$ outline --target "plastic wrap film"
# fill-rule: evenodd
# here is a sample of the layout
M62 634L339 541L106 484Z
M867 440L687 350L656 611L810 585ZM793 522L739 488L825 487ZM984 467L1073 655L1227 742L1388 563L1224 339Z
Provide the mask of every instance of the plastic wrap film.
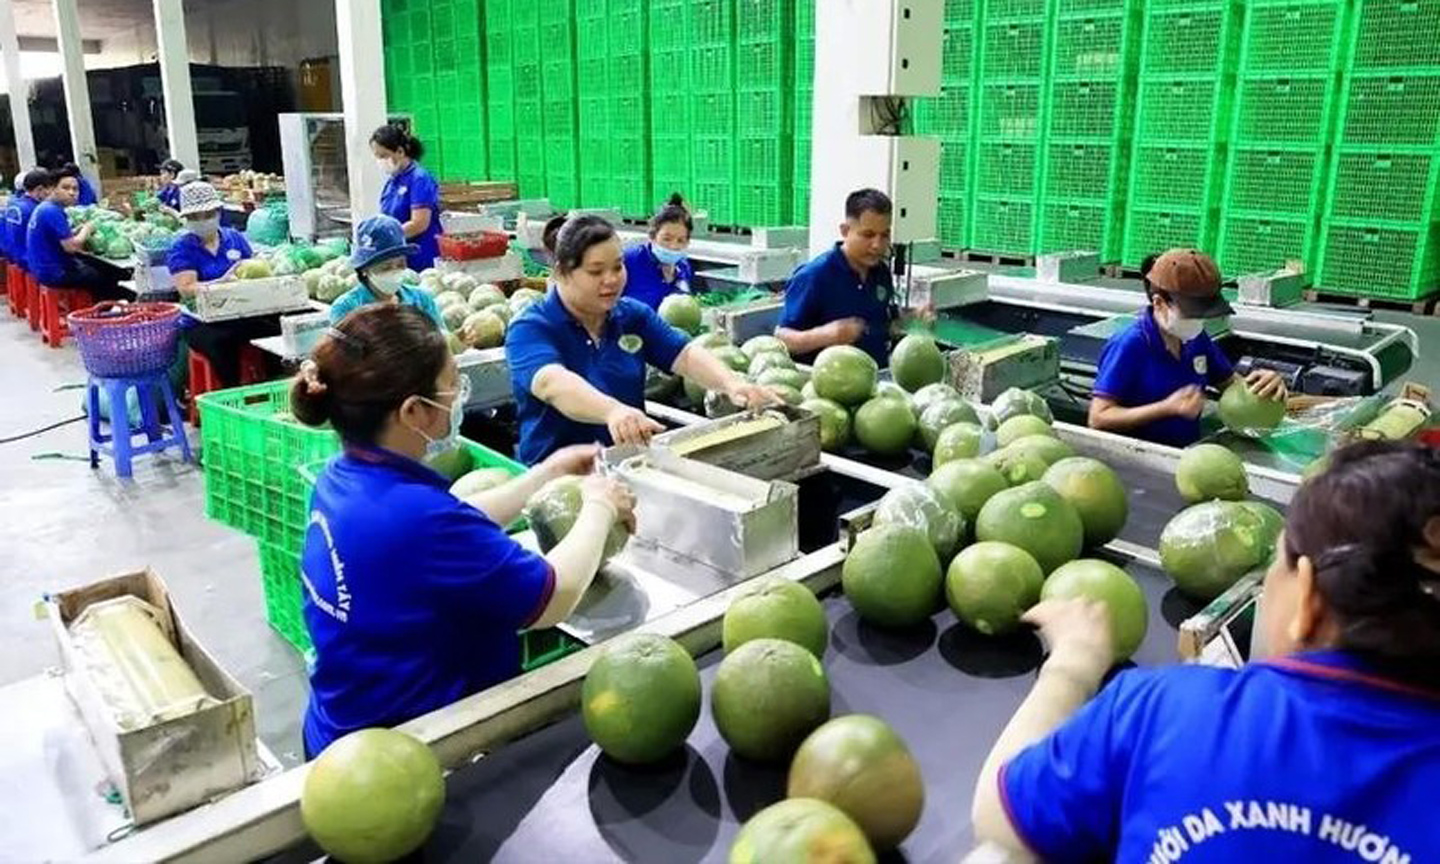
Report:
M1282 465L1298 473L1331 450L1351 440L1368 439L1400 440L1413 436L1431 422L1431 411L1424 402L1412 399L1396 399L1387 395L1377 394L1365 397L1345 397L1328 400L1293 411L1284 418L1276 428L1253 442L1278 458ZM1242 447L1241 456L1249 461Z
M1211 501L1187 508L1171 519L1161 534L1159 551L1162 567L1182 591L1198 599L1207 601L1219 596L1246 573L1267 563L1279 529L1243 502Z
M178 718L218 703L205 689L162 626L163 613L136 596L124 596L88 606L69 628L77 654L119 728L128 731L145 728L155 723Z
M522 511L533 530L542 551L548 553L570 532L579 516L583 503L580 476L564 476L550 481L533 495ZM623 524L616 522L608 533L601 561L607 561L622 550L629 539L629 533Z
M994 399L990 406L992 429L997 427L1012 417L1026 414L1040 417L1048 423L1053 422L1053 413L1043 397L1032 391L1012 387L1006 390Z
M947 564L961 544L967 527L962 516L948 505L940 495L928 486L920 483L910 483L889 491L881 498L873 517L873 523L877 525L892 524L913 527L925 532L930 539L941 562Z

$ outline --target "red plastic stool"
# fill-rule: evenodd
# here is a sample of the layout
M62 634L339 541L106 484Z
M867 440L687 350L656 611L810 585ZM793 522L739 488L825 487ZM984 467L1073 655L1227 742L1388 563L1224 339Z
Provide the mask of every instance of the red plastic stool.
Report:
M25 275L26 293L26 311L30 329L37 332L41 329L42 306L40 294L40 284L34 275L27 271Z
M199 427L198 396L223 388L208 358L190 348L187 361L189 398L188 419L193 426ZM264 353L254 346L244 345L240 353L240 386L265 381L266 367Z
M26 317L25 305L26 293L23 272L19 265L8 261L5 267L6 272L7 292L7 303L12 314L16 317L22 318Z
M95 305L93 296L85 289L59 288L41 285L40 289L41 295L41 333L43 342L53 348L60 348L68 331L66 317L69 313Z

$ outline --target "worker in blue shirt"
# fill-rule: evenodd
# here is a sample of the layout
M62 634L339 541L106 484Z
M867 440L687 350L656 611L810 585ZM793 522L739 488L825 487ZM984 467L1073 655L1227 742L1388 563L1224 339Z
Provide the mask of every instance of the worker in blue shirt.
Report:
M694 272L686 256L693 229L693 220L679 193L675 193L651 219L648 227L649 241L632 246L625 251L624 260L627 273L625 296L639 301L657 310L662 301L672 294L691 294Z
M28 227L34 212L41 202L49 198L55 183L55 176L45 169L36 168L26 173L22 179L23 191L12 196L5 212L4 240L6 258L11 262L26 268L26 251Z
M163 212L178 218L180 207L180 186L177 181L177 177L184 169L183 164L174 159L168 159L161 163L159 170L160 187L157 191L156 196Z
M355 310L371 304L398 304L414 306L430 317L443 332L445 328L442 314L434 300L428 293L412 285L404 284L408 274L404 262L416 247L406 243L401 224L391 217L382 214L364 220L358 228L351 262L360 283L340 297L331 305L329 315L332 323L336 323Z
M79 191L75 176L60 175L46 200L35 207L26 230L26 267L43 287L83 289L96 301L130 298L130 293L119 288L118 282L126 276L125 271L95 257L82 254L86 243L96 229L96 222L89 222L76 231L71 229L65 209L74 205Z
M76 180L78 188L75 206L91 206L98 203L98 196L93 186L77 165L71 161L63 165L56 174L62 177L72 177Z
M375 130L370 141L372 151L387 179L382 191L380 206L381 212L394 218L402 224L405 237L418 248L408 256L408 266L417 272L430 268L439 254L438 238L441 234L439 185L419 162L424 152L423 143L401 127L387 125Z
M206 181L195 181L182 186L180 211L186 230L176 236L168 255L167 267L182 298L194 298L202 285L231 279L240 263L253 257L253 250L243 233L221 225L223 201L216 189ZM279 315L262 315L215 322L194 321L186 331L187 345L207 359L216 378L222 386L231 387L241 384L241 353L252 340L280 334Z
M619 481L590 474L581 483L582 506L573 528L546 556L536 555L505 534L504 526L516 519L527 500L550 478L590 472L598 447L564 448L505 485L462 501L449 491L450 482L421 461L457 445L467 388L440 330L418 309L402 305L370 305L348 316L323 338L293 384L291 406L296 419L313 426L328 425L340 434L345 449L317 478L301 562L305 621L316 651L303 730L306 757L314 758L335 738L365 727L391 727L437 709L521 673L520 629L552 627L569 616L597 573L607 535L618 520L633 528L634 497Z
M878 190L864 189L851 193L846 199L845 222L840 226L841 240L832 250L801 266L792 276L786 289L784 307L775 335L784 342L797 362L810 363L821 349L834 345L855 345L870 354L881 367L887 367L892 323L896 317L894 287L888 264L893 206L888 196Z
M511 323L506 336L506 352L520 427L517 457L533 465L565 445L589 443L643 444L663 428L643 411L646 364L687 377L709 390L726 394L736 405L756 408L778 401L772 390L747 382L707 349L689 341L688 335L668 325L647 305L623 296L627 274L617 233L605 219L590 215L571 218L558 232L555 242L555 286Z
M1233 365L1204 330L1205 320L1233 315L1233 310L1221 295L1221 276L1213 259L1197 250L1176 248L1146 261L1142 271L1148 304L1128 328L1110 337L1101 354L1087 421L1092 428L1121 433L1167 445L1185 447L1201 438L1200 417L1205 406L1207 385L1222 390L1235 380ZM1288 396L1283 379L1273 370L1253 370L1244 383L1261 398L1282 400Z
M1028 613L1050 649L1033 686L986 759L975 793L972 813L978 839L1044 861L1327 862L1440 860L1440 832L1429 804L1440 785L1440 454L1408 443L1378 442L1353 445L1334 453L1329 469L1303 484L1290 504L1282 540L1265 579L1257 623L1263 655L1236 671L1195 665L1121 672L1092 699L1113 658L1105 608L1082 601L1043 602Z

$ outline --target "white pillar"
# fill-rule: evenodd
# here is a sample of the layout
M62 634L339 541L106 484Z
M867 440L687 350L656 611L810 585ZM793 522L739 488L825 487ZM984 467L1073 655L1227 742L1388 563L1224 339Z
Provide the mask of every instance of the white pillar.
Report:
M36 166L37 159L28 102L29 84L24 80L21 69L13 0L0 0L0 56L3 60L19 164L22 171L28 171Z
M363 219L379 212L379 200L384 180L370 150L369 139L375 129L387 122L380 8L380 0L336 0L336 9L340 70L341 94L345 131L351 213L356 225Z
M153 0L156 29L158 61L161 74L170 157L178 160L188 168L200 171L200 157L189 63L188 46L182 0Z
M93 119L84 64L83 47L79 23L77 0L53 0L59 48L62 60L62 74L66 108L70 125L73 159L94 186L98 194L102 194L100 183Z

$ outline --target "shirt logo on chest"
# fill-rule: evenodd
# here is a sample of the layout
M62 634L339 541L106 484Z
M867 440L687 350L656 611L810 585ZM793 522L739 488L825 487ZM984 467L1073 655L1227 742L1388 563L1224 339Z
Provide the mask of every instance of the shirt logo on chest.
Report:
M231 261L237 261L240 259L241 255L240 251L236 249L227 250L226 257Z
M1195 373L1203 376L1208 374L1208 367L1207 356L1203 354L1199 354L1193 358L1192 364Z
M637 354L643 347L644 343L641 336L634 334L625 334L619 338L618 343L620 348L624 351L630 354Z

